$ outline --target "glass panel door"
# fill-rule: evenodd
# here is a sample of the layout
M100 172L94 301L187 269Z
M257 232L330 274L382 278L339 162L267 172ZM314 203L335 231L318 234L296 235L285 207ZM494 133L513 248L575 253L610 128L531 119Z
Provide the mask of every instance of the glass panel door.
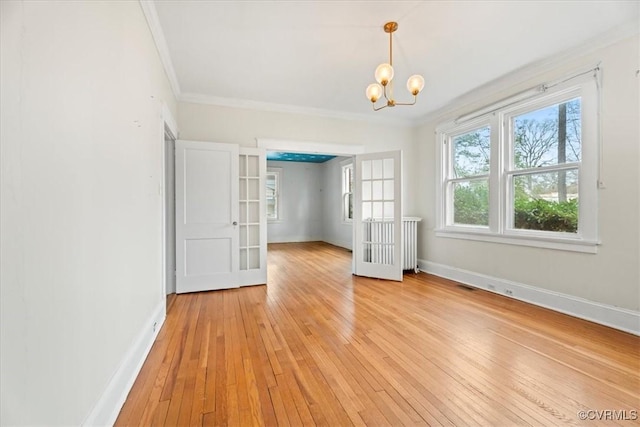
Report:
M400 151L382 153L373 153L356 156L355 205L354 219L355 237L354 253L355 261L355 275L402 281L402 235L401 231L402 221L401 182L402 168Z
M265 185L266 171L266 159L264 149L240 148L239 161L239 242L240 260L239 264L240 286L243 286L266 283L266 207L265 203L266 197Z

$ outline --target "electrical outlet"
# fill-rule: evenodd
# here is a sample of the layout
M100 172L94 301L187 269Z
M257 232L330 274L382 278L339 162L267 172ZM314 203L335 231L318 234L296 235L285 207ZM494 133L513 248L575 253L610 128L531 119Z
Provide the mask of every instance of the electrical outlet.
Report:
M505 294L511 296L513 295L513 291L510 289L505 289Z

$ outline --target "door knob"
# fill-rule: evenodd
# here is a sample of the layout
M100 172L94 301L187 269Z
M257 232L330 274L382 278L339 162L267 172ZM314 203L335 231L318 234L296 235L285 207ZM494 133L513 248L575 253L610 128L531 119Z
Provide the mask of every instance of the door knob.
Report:
M237 220L236 222L235 220L232 224L233 226L237 226L238 224Z

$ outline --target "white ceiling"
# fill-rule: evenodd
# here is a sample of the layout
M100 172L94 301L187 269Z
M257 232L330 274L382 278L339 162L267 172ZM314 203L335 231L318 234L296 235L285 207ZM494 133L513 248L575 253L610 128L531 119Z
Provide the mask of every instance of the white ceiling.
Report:
M638 1L275 1L183 1L155 0L155 7L181 93L184 98L196 96L223 105L236 105L304 111L322 110L353 115L381 115L401 119L416 119L442 107L457 97L522 67L556 55L622 28L638 29ZM383 23L396 20L400 25L394 36L395 91L398 101L411 100L404 84L409 75L419 73L426 78L425 88L415 107L398 107L373 113L364 93L367 85L373 82L374 67L388 59L388 35L382 31Z

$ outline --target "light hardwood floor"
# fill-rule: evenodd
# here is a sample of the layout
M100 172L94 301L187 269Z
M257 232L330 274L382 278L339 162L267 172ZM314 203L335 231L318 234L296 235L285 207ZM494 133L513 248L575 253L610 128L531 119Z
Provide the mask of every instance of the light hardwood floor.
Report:
M454 282L422 273L406 275L402 283L355 277L350 274L351 253L324 243L269 245L269 285L223 291L178 295L172 303L165 323L119 416L115 425L253 425L282 426L317 425L336 426L359 425L501 425L599 425L605 422L579 420L578 410L612 410L629 419L640 406L640 341L638 337L483 291L466 289ZM621 425L638 424L638 420L616 422ZM590 418L607 414L588 412Z

